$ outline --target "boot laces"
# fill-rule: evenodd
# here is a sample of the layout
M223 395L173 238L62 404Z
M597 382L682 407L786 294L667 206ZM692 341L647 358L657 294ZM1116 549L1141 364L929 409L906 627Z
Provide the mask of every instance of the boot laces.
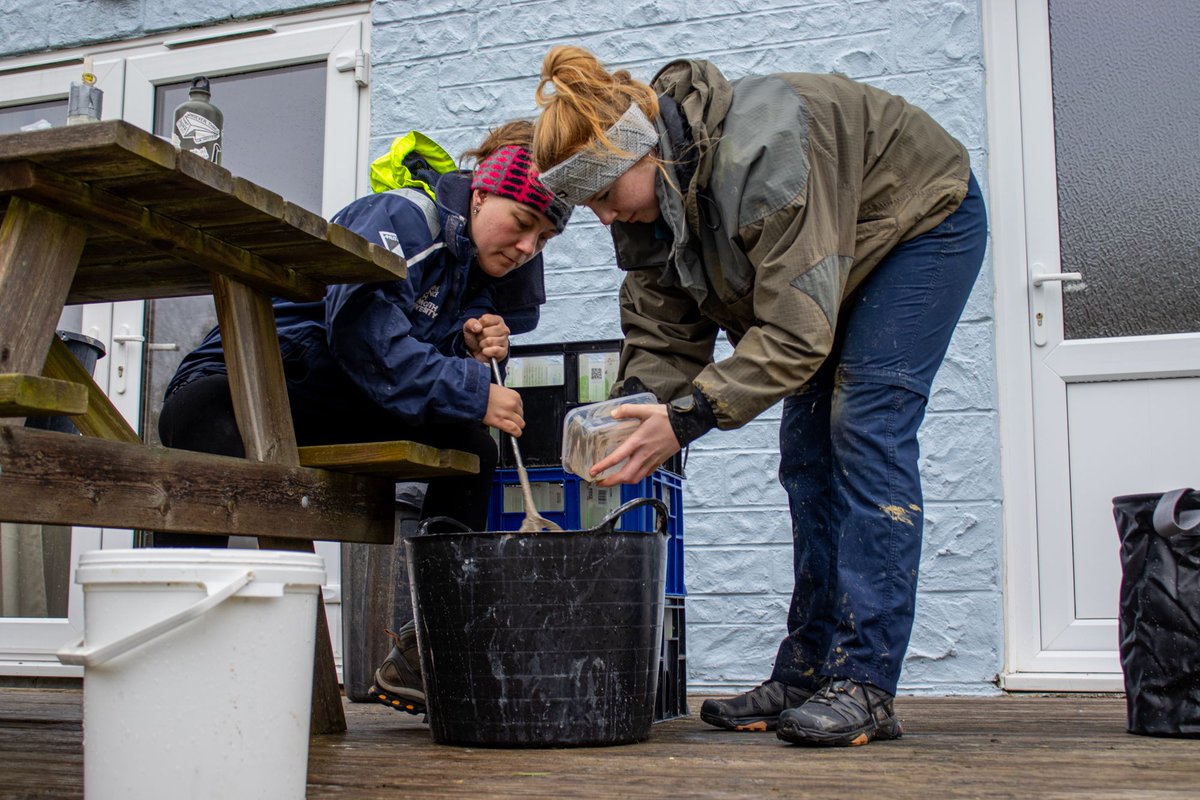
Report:
M845 694L846 690L843 684L829 681L817 690L810 699L809 701L831 706L837 701L836 694Z

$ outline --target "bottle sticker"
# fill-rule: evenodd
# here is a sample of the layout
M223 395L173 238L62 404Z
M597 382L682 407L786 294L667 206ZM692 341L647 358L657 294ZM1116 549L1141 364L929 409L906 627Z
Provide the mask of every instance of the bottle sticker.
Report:
M197 144L203 144L218 139L221 135L221 130L210 120L192 111L186 111L176 122L176 126L182 138L190 139Z

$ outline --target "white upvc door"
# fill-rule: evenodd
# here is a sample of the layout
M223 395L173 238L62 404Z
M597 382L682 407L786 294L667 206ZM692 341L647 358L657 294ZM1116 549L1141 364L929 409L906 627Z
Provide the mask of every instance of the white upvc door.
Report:
M325 74L322 104L319 189L306 205L326 218L367 189L365 164L368 132L369 28L367 6L351 5L283 18L221 25L132 42L120 42L0 62L0 107L60 102L64 110L70 81L79 79L84 55L92 56L98 85L104 92L103 119L124 119L153 132L159 86L202 76L246 75L292 65L319 65ZM95 378L127 420L139 433L149 410L141 407L149 375L142 372L152 349L179 345L178 358L199 341L153 342L154 330L144 330L145 302L84 305L80 332L104 343L107 355L97 363ZM71 579L67 618L0 618L0 675L80 675L82 669L60 665L54 654L64 644L82 634L82 593L72 580L79 553L98 548L132 547L131 531L75 527L71 537ZM320 541L316 549L326 560L328 579L324 591L335 654L340 662L340 545ZM293 197L267 177L237 168L238 174ZM274 175L285 180L291 177L276 165ZM203 326L206 331L216 316L210 314ZM151 405L161 399L150 389Z
M1062 47L1079 21L1079 10L1064 0L990 0L985 6L991 151L990 166L993 257L997 290L997 325L1006 535L1006 688L1020 690L1120 690L1123 686L1118 653L1117 615L1120 572L1118 541L1112 514L1113 496L1200 485L1200 331L1195 307L1178 303L1178 314L1161 313L1170 301L1142 311L1126 286L1158 281L1155 292L1176 283L1184 293L1195 293L1196 258L1166 268L1134 242L1083 236L1071 216L1080 174L1100 185L1110 178L1102 156L1085 170L1079 165L1099 151L1068 129L1071 103L1087 103L1104 79L1088 77L1084 100ZM1177 189L1152 182L1135 194L1147 208L1178 212L1177 223L1156 214L1156 225L1196 226L1195 209L1184 197L1176 209L1163 197L1178 197ZM1121 216L1142 213L1133 202L1120 209L1100 203L1084 212L1096 223L1122 225ZM1193 24L1193 13L1178 2L1140 7L1145 15L1180 13ZM1138 46L1138 36L1093 44L1120 62L1122 48ZM1148 309L1165 321L1164 332L1137 333ZM1196 117L1196 93L1180 92L1183 114ZM1116 132L1113 119L1096 119L1097 130ZM1101 308L1095 299L1109 292L1117 299ZM1052 73L1051 14L1057 39Z
M72 581L68 581L66 617L0 617L0 675L74 676L81 674L81 668L61 665L54 654L62 645L81 636L83 631L82 590ZM40 54L8 62L0 70L0 97L7 108L55 104L65 117L68 87L80 79L84 53ZM110 354L113 319L128 327L134 338L141 334L142 318L141 303L128 304L105 304L83 308L82 332L104 343ZM121 119L124 81L124 58L108 53L97 53L93 60L93 72L107 91L102 112L102 119ZM69 570L72 577L80 554L104 546L128 546L129 532L109 531L91 527L74 527L70 534ZM139 358L128 375L134 382L132 391L118 406L127 419L137 426L140 365ZM110 359L101 359L96 368L96 379L102 388L107 388Z

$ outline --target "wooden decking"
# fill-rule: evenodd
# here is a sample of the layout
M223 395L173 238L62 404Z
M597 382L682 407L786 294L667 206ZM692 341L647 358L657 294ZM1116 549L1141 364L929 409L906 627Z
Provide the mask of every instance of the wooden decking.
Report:
M902 740L843 750L813 750L784 745L771 734L737 734L713 730L693 716L654 725L651 738L642 744L604 748L547 750L495 750L434 745L418 719L374 705L347 704L348 733L313 737L309 765L308 798L429 798L433 797L596 798L930 798L1192 798L1200 796L1200 741L1137 737L1124 732L1124 700L1119 697L1075 696L1010 696L990 698L901 698L896 705L908 731ZM82 797L81 693L76 689L0 689L0 798ZM697 710L702 698L692 697L690 705Z

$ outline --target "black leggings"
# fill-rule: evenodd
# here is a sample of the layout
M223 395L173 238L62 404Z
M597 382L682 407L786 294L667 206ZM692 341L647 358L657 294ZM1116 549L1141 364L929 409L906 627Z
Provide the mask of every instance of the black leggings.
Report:
M421 518L448 516L474 530L481 531L487 528L487 511L498 454L496 443L482 423L407 425L367 402L348 404L334 413L292 400L291 408L298 446L400 440L414 441L442 449L455 449L478 455L481 470L475 475L429 479ZM194 379L173 392L165 401L159 421L159 437L165 446L191 451L239 457L246 455L237 426L227 376L219 374ZM158 532L154 536L154 547L224 547L228 537Z

